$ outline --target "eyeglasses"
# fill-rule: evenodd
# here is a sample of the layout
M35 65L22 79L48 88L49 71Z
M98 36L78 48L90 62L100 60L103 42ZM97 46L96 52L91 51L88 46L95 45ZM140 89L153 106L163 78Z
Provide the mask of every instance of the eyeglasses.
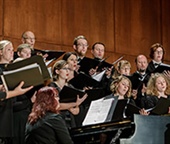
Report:
M36 40L36 38L24 37L22 38L30 40Z
M66 68L62 68L60 69L67 70L72 70L69 68L64 67Z
M123 67L119 69L123 70L130 70L132 68L128 68Z
M155 53L159 54L163 54L163 51L155 51Z
M77 46L84 47L89 47L89 45L85 44L77 44Z

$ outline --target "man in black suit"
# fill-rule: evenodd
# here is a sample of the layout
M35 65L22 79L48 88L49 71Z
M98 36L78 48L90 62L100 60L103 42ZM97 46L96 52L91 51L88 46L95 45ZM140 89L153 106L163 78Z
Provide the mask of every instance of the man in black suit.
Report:
M142 97L145 96L145 92L147 83L150 77L151 76L147 73L146 72L146 68L147 70L148 63L147 59L145 55L138 55L136 59L135 60L137 71L131 75L130 79L132 83L132 96L134 96L134 99L136 103L136 105L140 107L140 105L141 101L140 103Z

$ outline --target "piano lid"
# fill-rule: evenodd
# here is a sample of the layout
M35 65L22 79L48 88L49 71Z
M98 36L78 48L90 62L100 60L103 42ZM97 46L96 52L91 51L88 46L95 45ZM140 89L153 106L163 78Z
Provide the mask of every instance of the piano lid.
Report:
M170 117L168 116L157 116L151 115L147 116L139 115L134 115L135 128L135 132L133 136L131 138L127 139L120 139L120 144L170 144Z

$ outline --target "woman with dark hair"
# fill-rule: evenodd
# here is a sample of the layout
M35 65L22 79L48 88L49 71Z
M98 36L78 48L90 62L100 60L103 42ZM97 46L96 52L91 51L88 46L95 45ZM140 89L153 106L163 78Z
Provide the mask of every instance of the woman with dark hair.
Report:
M67 128L64 121L59 113L59 108L60 106L58 92L55 88L47 86L42 88L37 92L36 97L35 103L33 105L32 112L30 113L26 127L26 135L25 140L26 144L73 144Z
M151 60L148 65L147 69L147 73L151 73L154 72L155 69L162 63L163 63L165 51L163 47L160 43L156 43L152 45L150 49L150 53L149 55L151 59Z
M64 60L68 63L70 70L68 80L67 78L68 81L75 77L77 75L79 67L79 65L77 65L78 61L77 60L77 53L73 52L68 52L63 56L63 60Z
M64 60L58 60L53 66L52 70L53 80L49 85L50 86L54 87L60 92L65 85L68 86L73 87L72 85L68 84L68 79L70 71L69 64ZM80 111L80 109L79 107L84 100L86 99L87 95L86 93L82 98L79 98L79 96L77 96L77 100L76 102L64 103L60 103L60 107L61 113L63 116L66 122L68 128L73 127L77 126L76 125L73 114L74 115L78 115Z

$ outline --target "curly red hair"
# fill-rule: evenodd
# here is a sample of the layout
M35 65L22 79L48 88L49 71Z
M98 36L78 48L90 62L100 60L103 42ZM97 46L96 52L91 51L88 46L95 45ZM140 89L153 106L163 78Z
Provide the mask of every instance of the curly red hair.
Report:
M36 95L36 99L34 104L33 105L32 111L29 116L28 119L28 121L32 124L33 124L39 119L43 117L46 113L47 112L51 112L56 113L60 112L57 109L57 108L59 105L59 101L56 100L56 97L58 97L58 92L55 88L47 86L44 87L40 89L39 90Z

